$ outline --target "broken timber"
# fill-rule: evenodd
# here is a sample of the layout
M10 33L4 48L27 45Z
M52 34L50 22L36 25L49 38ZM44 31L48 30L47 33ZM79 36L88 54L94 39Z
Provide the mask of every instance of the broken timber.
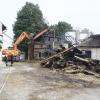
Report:
M79 70L74 70L66 71L66 74L72 74L83 73L87 75L92 75L98 78L100 78L100 75L99 74L92 71L86 70L81 70L77 69Z
M74 56L75 58L81 61L83 61L89 63L89 60L81 58L77 56Z
M54 69L58 69L62 70L64 69L67 75L68 74L72 74L83 73L87 75L92 75L98 78L100 78L100 74L98 73L97 72L95 61L94 63L93 60L89 60L84 58L82 58L78 56L77 55L79 52L75 52L74 48L76 47L72 46L71 48L65 49L62 51L44 60L43 60L39 63L42 63L40 64L48 68ZM56 58L56 61L52 59L56 57L60 57L59 58L58 61ZM63 59L61 58L60 59L61 54L64 54L65 52L65 55L62 56L63 58ZM65 58L63 57L66 56L68 57L67 58L71 58L70 57L72 58L70 59L66 59L66 57ZM73 65L69 65L71 64L69 61L73 62L72 63L72 64ZM70 55L67 55L68 53ZM83 66L80 65L85 65ZM76 53L76 55L74 54ZM70 70L69 68L70 66ZM81 67L78 67L79 66Z
M35 40L46 32L49 30L47 29L44 30L36 35L33 39L33 42Z
M64 50L65 51L62 51L46 59L40 62L41 63L45 63L49 60L57 56L59 56L59 55L69 51L70 50L74 48L73 46L69 48Z

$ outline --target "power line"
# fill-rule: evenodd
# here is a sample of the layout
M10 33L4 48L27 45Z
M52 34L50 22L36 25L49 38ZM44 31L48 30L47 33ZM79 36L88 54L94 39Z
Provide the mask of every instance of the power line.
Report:
M13 38L12 38L8 35L4 33L3 34L13 41Z

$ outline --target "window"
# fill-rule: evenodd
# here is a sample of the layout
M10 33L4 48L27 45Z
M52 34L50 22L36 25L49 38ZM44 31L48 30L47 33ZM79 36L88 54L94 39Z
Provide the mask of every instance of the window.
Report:
M91 51L85 51L86 54L88 58L91 58Z
M50 41L50 37L49 36L48 41Z
M47 49L51 49L51 45L46 46L49 48Z
M86 50L82 50L82 52L87 58L91 58L91 51Z

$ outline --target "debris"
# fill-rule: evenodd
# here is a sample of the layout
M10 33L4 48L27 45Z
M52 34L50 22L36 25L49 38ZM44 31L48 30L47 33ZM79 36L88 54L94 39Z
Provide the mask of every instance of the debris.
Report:
M67 52L73 48L74 47L70 47L72 48L66 49L65 50L58 53L44 60L39 63L43 64L47 62L47 61L54 58L55 57L59 56L65 52Z
M96 77L100 78L99 72L100 74L100 68L97 67L99 63L99 61L93 61L95 60L85 58L84 54L83 56L81 49L80 51L77 47L72 47L68 49L67 49L64 47L60 46L61 48L61 50L57 50L57 53L54 55L42 61L41 60L41 65L47 68L49 68L53 70L54 69L64 70L66 74L72 74L83 73L87 75L94 75ZM78 56L79 54L80 56L80 57Z

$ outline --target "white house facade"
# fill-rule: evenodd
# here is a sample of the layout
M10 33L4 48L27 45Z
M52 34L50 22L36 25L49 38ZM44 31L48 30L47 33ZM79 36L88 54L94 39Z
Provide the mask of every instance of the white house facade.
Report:
M87 56L88 55L93 59L100 60L100 34L96 34L98 35L93 35L91 36L87 39L82 42L78 47L82 50L87 52Z
M3 43L3 33L6 29L6 27L3 23L2 25L2 22L0 22L0 39ZM0 62L2 58L1 50L0 51ZM2 43L0 43L1 47L2 45Z

